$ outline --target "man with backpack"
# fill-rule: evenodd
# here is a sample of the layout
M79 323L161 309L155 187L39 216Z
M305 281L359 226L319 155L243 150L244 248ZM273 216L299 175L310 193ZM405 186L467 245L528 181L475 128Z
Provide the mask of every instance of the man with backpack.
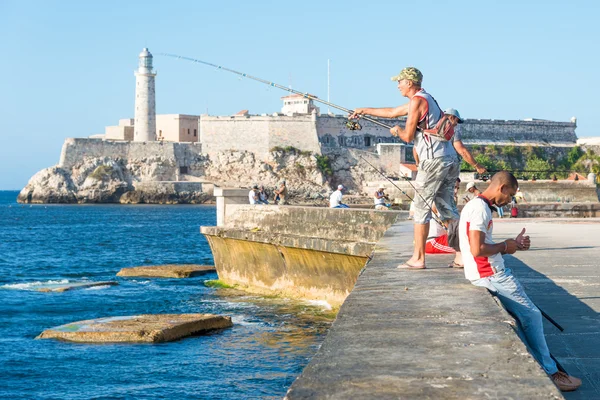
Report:
M425 245L429 229L429 222L432 217L432 207L435 202L441 218L445 222L460 218L453 197L453 190L460 166L452 141L454 127L458 121L446 116L433 97L421 87L423 75L417 68L407 67L391 79L397 82L400 93L409 99L409 103L393 108L356 108L350 118L358 118L362 115L368 115L387 118L396 118L407 115L405 127L395 126L390 130L391 134L408 143L413 141L418 160L418 171L417 180L420 184L420 189L414 198L415 207L414 222L414 251L411 258L398 268L425 269Z

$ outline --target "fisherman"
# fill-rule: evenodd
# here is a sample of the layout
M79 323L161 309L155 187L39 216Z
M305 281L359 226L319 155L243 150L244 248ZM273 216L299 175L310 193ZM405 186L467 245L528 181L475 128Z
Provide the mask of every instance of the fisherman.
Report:
M465 193L466 193L464 197L463 196L463 200L465 204L469 202L472 199L480 195L481 191L477 188L475 182L469 182L466 186Z
M358 118L363 115L390 118L397 118L403 116L407 116L405 127L395 126L390 129L391 134L408 143L414 141L414 146L418 168L417 182L420 183L421 188L414 198L415 206L414 223L414 249L412 257L398 268L417 269L425 269L425 244L429 229L429 222L432 217L431 206L435 203L445 224L460 217L453 197L453 190L456 178L459 174L460 165L452 140L447 140L422 132L426 130L434 129L444 114L434 98L421 87L423 75L417 68L407 67L391 79L398 82L398 89L403 96L409 98L409 103L393 108L356 108L350 118ZM454 125L463 121L452 113L455 118L447 117Z
M385 194L385 186L382 184L380 184L377 191L374 194L374 199L375 209L378 210L389 210L389 206L385 203L387 199L389 202L389 198L387 194Z
M345 189L343 185L339 184L341 185L338 185L337 190L332 193L330 197L330 208L349 208L347 204L342 203L342 197L344 188Z
M258 194L258 204L262 204L267 205L269 204L268 199L268 194L265 190L264 185L260 185L259 187Z
M275 196L274 201L275 204L283 205L286 204L287 189L286 182L285 180L282 180L278 189L275 189L274 192Z
M518 280L512 275L512 271L506 267L502 255L528 250L530 246L530 238L525 233L525 227L516 238L495 243L492 236L493 230L492 212L495 207L506 205L517 192L518 184L516 178L507 171L500 171L493 176L488 187L482 194L465 205L459 223L459 236L460 246L463 256L465 277L470 280L473 285L487 288L519 322L531 352L561 391L575 391L581 384L581 380L558 370L556 363L551 356L544 336L541 312L529 298Z
M248 196L249 200L249 204L253 205L257 204L258 200L259 200L258 193L258 185L256 184L254 184L249 192Z

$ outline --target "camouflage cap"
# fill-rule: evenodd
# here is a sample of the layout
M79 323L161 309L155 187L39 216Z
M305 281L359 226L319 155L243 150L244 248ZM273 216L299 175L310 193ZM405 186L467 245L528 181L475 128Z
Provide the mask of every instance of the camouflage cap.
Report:
M423 79L423 75L417 68L413 67L406 67L396 76L394 76L390 79L393 81L397 81L405 79L409 80L417 84L421 84Z

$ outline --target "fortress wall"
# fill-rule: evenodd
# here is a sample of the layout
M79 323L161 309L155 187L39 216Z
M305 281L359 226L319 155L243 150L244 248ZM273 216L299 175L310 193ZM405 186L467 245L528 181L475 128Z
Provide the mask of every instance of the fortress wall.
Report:
M188 166L201 155L202 149L202 145L195 143L130 142L105 141L101 139L75 138L70 138L65 140L62 150L60 160L58 166L65 169L70 169L88 159L109 157L113 159L118 159L131 160L135 159L140 160L156 158L161 158L175 160L177 166Z
M335 148L342 147L353 147L374 149L378 143L400 143L398 139L392 137L388 129L364 120L358 121L362 128L361 130L351 130L346 127L346 122L349 120L344 116L330 116L326 115L317 118L317 129L318 135L323 147ZM381 119L382 123L392 126L397 125L404 126L404 120L396 119ZM365 147L365 136L370 137L370 145Z
M315 120L311 115L291 117L286 116L274 117L268 122L269 148L291 146L301 150L314 152L320 154L321 150Z
M204 152L210 155L220 152L231 150L247 151L252 152L259 158L266 158L269 151L269 117L247 117L243 116L235 117L215 117L202 115L200 118L200 140L202 143Z
M460 127L462 139L467 142L470 140L482 141L531 142L568 143L576 144L577 138L575 133L576 123L570 122L560 122L536 120L531 121L519 120L485 120L467 119Z

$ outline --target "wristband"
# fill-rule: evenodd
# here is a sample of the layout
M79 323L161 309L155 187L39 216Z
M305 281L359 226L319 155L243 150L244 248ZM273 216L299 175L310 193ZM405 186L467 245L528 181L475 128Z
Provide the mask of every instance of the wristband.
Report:
M503 242L505 246L504 253L508 252L507 251L508 245L507 247L507 242L505 241Z

